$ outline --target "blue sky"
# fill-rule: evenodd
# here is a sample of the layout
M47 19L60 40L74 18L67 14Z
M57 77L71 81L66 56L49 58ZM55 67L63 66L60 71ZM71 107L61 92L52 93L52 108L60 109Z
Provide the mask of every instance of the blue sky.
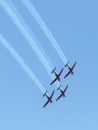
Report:
M74 61L77 61L77 65L74 71L76 73L72 76L70 76L64 81L63 77L66 71L62 74L62 83L65 87L67 83L70 85L66 94L67 97L55 102L55 98L59 95L59 92L56 92L53 98L54 102L53 104L49 104L44 110L42 107L46 100L42 96L42 94L38 88L21 67L14 59L4 47L0 44L0 99L0 129L5 130L13 130L22 129L26 130L37 129L55 129L57 130L62 129L87 130L98 129L98 86L98 80L97 76L98 72L98 62L97 58L98 50L98 20L97 16L98 12L98 1L94 0L84 0L80 1L76 0L71 0L67 1L63 0L58 1L56 0L50 0L48 1L44 0L40 1L34 0L30 0L36 9L42 17L50 30L59 44L66 57L72 65ZM49 86L51 80L47 72L25 39L11 19L0 5L0 33L5 37L24 60L40 81L47 90L51 93L53 89L56 89L56 85L51 87ZM34 34L37 38L43 48L51 60L54 66L56 66L58 72L64 64L39 26L24 6L20 0L14 1L10 0L12 4L16 7L22 17L31 29Z

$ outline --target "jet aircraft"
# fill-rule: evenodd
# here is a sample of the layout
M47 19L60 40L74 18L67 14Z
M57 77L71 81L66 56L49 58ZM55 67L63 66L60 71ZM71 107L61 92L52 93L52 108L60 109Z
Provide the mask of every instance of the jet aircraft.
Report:
M56 80L60 81L60 77L64 69L63 67L60 72L58 74L54 71L57 69L55 67L51 73L54 73L56 78L49 84L52 85Z
M52 103L53 102L52 99L53 96L55 91L53 90L52 94L49 96L47 92L47 90L43 95L43 97L46 96L48 100L47 101L43 106L43 109L49 102Z
M64 66L67 67L68 67L69 71L64 77L65 79L69 74L73 74L73 70L76 64L76 63L75 61L72 67L69 66L69 62Z
M56 90L60 90L61 94L60 95L56 100L57 102L62 96L65 97L65 93L68 87L68 85L67 85L64 90L60 87Z

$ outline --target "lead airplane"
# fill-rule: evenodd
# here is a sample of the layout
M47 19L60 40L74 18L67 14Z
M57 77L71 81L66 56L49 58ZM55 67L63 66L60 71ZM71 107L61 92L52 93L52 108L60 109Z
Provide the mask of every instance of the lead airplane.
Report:
M56 77L50 84L51 86L56 80L60 81L60 77L64 69L63 67L59 73L58 75L55 71L56 69L55 67L51 73L54 73Z
M68 87L68 85L67 85L64 90L60 87L56 90L60 90L61 94L60 95L56 100L57 102L61 97L65 97L65 93Z
M46 96L48 100L47 101L43 106L43 109L49 102L52 103L53 102L52 99L53 96L55 91L53 90L52 94L49 96L47 92L47 90L43 95L43 97Z
M69 71L64 77L65 79L69 74L73 74L73 70L76 64L76 63L75 61L72 67L69 66L69 62L64 66L67 67L68 67Z

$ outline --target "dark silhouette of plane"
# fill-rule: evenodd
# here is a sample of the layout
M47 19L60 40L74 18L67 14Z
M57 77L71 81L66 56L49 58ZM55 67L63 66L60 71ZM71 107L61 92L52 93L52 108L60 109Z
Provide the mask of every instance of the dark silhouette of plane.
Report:
M43 97L46 96L48 100L47 101L43 106L43 109L49 102L52 103L52 98L54 94L55 91L53 90L52 94L49 96L47 92L47 90L43 95Z
M51 86L56 80L60 81L60 77L64 69L63 67L59 73L58 75L55 71L56 69L55 67L51 73L54 73L56 77L50 84Z
M68 85L67 85L64 90L60 87L56 90L60 90L61 94L60 95L56 100L57 102L61 97L65 97L65 93L68 87Z
M76 63L75 61L72 67L70 67L69 62L64 66L67 67L68 67L69 71L64 77L65 79L69 74L73 74L73 70L76 64Z

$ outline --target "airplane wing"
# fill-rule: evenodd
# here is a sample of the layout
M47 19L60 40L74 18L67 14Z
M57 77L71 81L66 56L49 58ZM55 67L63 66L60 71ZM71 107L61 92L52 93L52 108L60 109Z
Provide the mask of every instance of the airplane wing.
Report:
M64 90L64 94L65 93L68 87L68 84Z
M59 78L62 73L64 69L65 68L62 68L59 74Z
M62 93L56 100L57 101L62 97Z
M57 76L50 84L51 85L57 80Z
M70 70L64 77L65 78L70 74Z
M52 98L54 94L55 90L54 90L51 95L50 97L52 100Z
M72 71L73 70L76 64L76 61L72 67Z
M49 99L43 106L43 108L49 103Z

